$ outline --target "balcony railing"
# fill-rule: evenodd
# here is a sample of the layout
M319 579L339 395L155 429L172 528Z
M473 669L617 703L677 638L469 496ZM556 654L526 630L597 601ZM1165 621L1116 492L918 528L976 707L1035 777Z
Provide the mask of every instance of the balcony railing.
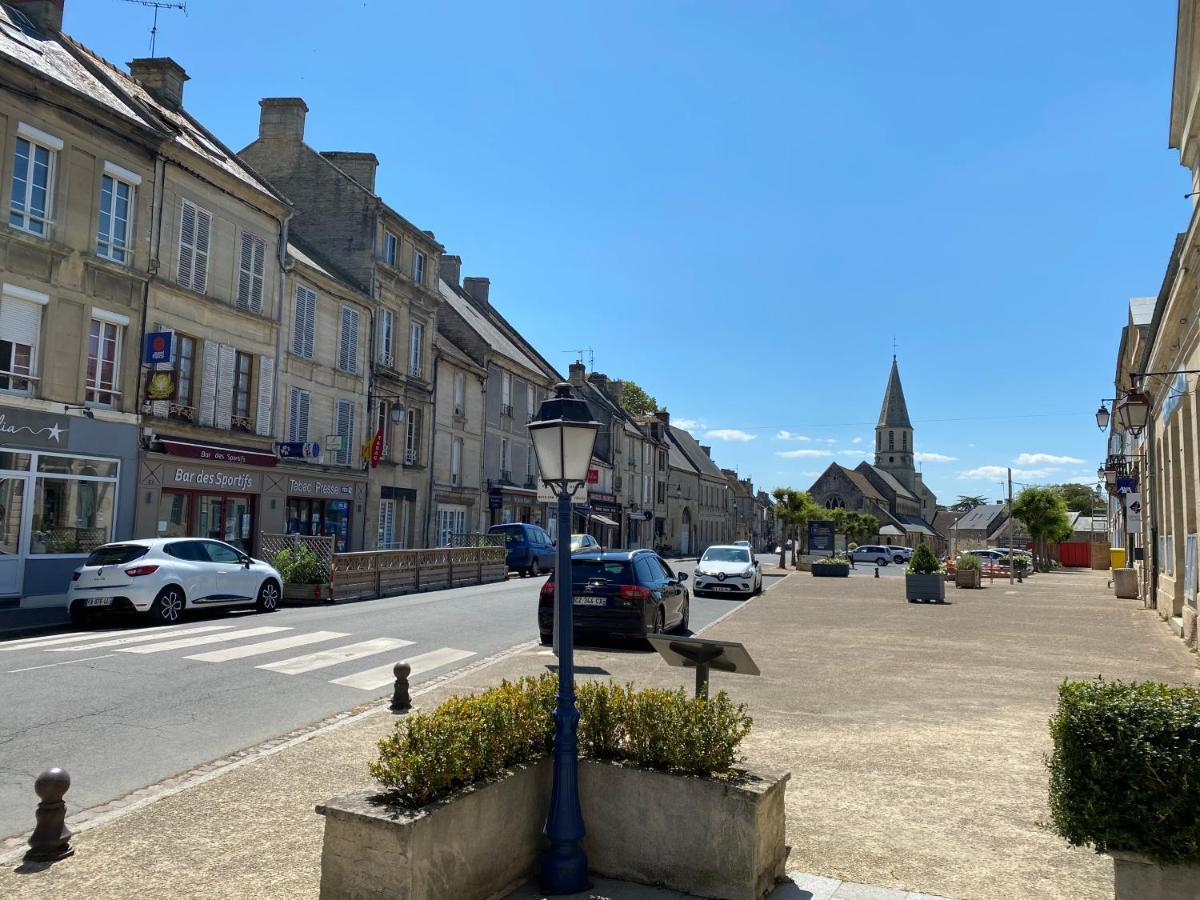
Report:
M405 465L416 465L418 458L416 449L406 449L405 454Z
M513 416L513 406L510 404L505 404L501 406L501 415L511 417Z
M251 432L253 429L252 419L248 416L239 416L235 415L231 417L231 430L243 432Z

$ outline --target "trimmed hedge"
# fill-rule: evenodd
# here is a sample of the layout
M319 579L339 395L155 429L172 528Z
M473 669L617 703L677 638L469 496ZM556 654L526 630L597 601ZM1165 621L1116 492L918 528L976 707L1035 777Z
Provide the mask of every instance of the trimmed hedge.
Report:
M442 798L463 787L496 778L513 766L547 757L553 747L557 676L550 673L500 685L475 695L452 697L430 712L416 711L398 722L394 733L379 742L379 757L369 765L370 774L407 806L418 807ZM577 686L577 704L581 715L578 732L580 756L699 776L729 775L738 759L738 747L752 724L744 706L733 704L723 691L710 698L689 698L682 690L640 689L611 682L587 682Z
M1074 846L1093 846L1097 852L1126 851L1142 854L1159 863L1200 863L1200 688L1148 683L1109 682L1099 679L1091 682L1065 682L1060 688L1057 712L1049 722L1055 749L1048 759L1050 803L1053 829Z
M909 561L906 571L910 574L938 574L944 572L944 568L927 543L923 543L918 545Z
M955 567L957 571L982 571L982 563L979 556L974 554L964 554L956 560Z

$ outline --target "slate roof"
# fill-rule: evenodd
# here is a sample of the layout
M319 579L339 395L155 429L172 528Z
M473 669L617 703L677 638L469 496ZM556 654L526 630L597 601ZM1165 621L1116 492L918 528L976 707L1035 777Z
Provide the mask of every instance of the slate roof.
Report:
M912 428L900 380L896 358L894 356L878 423L878 426Z
M936 537L941 537L925 521L918 516L906 515L897 515L896 518L900 521L906 532L925 534Z
M287 254L300 262L326 276L336 280L341 280L327 268L291 241L289 241L287 248Z
M439 278L439 291L442 298L482 339L494 352L528 370L535 372L544 372L543 368L526 353L472 303L456 289Z
M703 451L690 433L673 425L668 428L673 442L680 447L680 451L692 462L692 467L704 475L724 481L724 476L713 460Z
M972 530L981 530L986 532L990 530L998 517L1003 514L1004 504L986 504L974 508L955 523L952 528L959 531Z
M668 460L670 468L676 468L684 470L689 470L698 474L698 470L682 451L674 439L668 441ZM674 426L670 426L667 430L668 434L677 430Z
M892 475L879 467L868 465L897 495L910 499L916 500L919 499Z
M867 498L882 503L886 503L886 499L882 496L862 473L852 469L834 463L846 478Z
M940 509L936 511L933 522L933 526L936 531L943 535L947 534L957 521L958 521L967 514L957 511L944 509Z

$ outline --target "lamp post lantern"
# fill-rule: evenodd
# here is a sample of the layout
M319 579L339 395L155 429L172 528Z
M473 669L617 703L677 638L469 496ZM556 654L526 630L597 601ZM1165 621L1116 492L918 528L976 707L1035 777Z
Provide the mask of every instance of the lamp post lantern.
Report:
M555 386L555 396L544 401L528 426L543 483L550 487L557 497L557 556L554 577L557 587L557 641L559 649L559 677L555 723L552 795L544 829L549 845L540 862L541 889L548 894L570 894L588 889L587 859L581 843L585 833L578 788L577 730L579 717L575 699L573 656L573 598L570 542L571 526L571 497L586 480L600 423L593 421L586 403L572 395L571 384L561 383Z
M1103 402L1102 402L1095 415L1096 421L1099 428L1102 432L1107 429L1110 419L1110 413Z
M1147 426L1151 404L1149 396L1142 391L1132 390L1128 392L1117 406L1118 416L1125 428L1132 432L1135 437Z

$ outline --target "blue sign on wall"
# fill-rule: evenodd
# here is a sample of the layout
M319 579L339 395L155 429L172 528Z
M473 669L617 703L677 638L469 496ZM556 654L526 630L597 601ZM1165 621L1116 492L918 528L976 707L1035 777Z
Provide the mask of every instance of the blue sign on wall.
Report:
M145 334L144 353L145 364L168 364L174 361L173 353L174 347L174 332L149 332Z
M320 455L320 449L319 444L312 442L284 442L277 445L280 458L313 458Z

